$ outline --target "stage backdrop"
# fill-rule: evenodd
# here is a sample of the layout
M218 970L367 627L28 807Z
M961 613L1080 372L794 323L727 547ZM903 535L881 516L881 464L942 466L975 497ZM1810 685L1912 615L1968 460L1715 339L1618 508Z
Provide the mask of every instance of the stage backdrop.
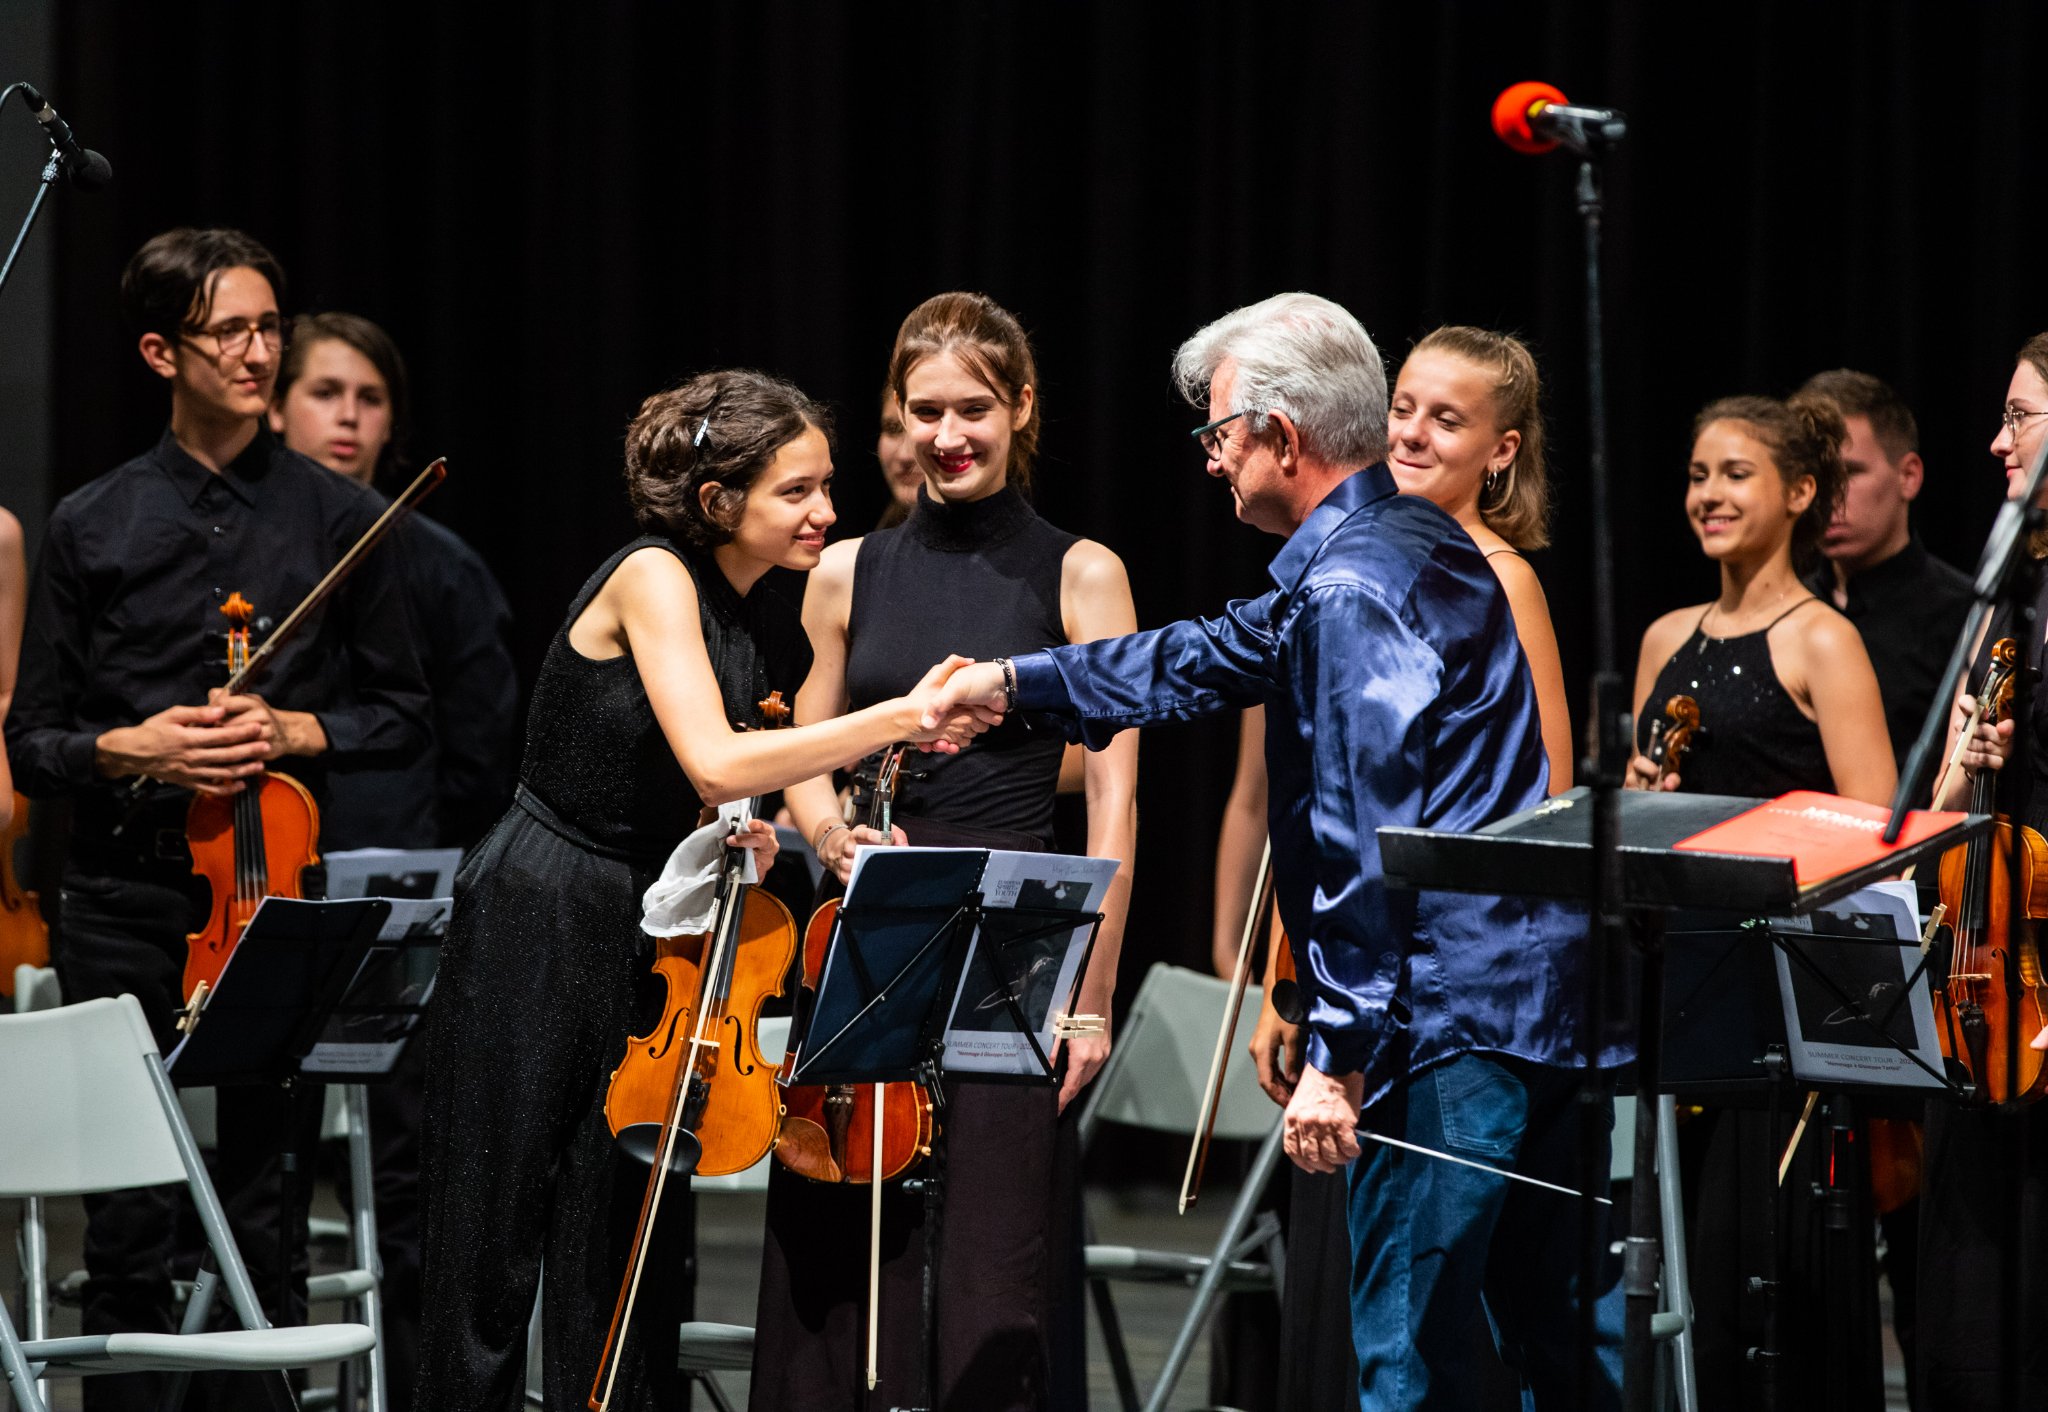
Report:
M1509 81L1544 76L1579 101L1625 108L1634 131L1608 173L1608 319L1624 672L1648 618L1714 588L1680 512L1691 414L1724 393L1785 392L1814 370L1852 364L1893 380L1920 411L1929 465L1924 538L1950 559L1969 559L2002 490L1989 443L2017 344L2048 323L2041 277L2042 166L2028 59L2048 36L2034 6L1730 4L1689 12L1609 6L1183 4L504 4L492 6L59 6L56 73L34 75L118 176L100 197L65 195L40 235L56 245L55 495L148 446L166 410L117 315L116 277L141 240L176 223L240 225L270 244L290 271L289 310L354 309L390 327L411 361L418 412L411 452L447 455L454 473L433 510L483 551L509 592L528 681L575 585L631 530L618 485L621 432L642 397L694 370L741 363L782 373L839 408L841 533L870 525L883 499L871 452L876 396L896 323L918 300L949 287L983 289L1019 313L1038 344L1045 429L1039 508L1124 555L1146 625L1259 591L1274 542L1232 521L1227 491L1205 477L1167 371L1177 341L1222 311L1283 289L1312 289L1356 311L1392 363L1429 327L1452 320L1521 331L1544 368L1558 506L1554 548L1539 557L1578 710L1591 663L1580 247L1570 160L1511 155L1488 131L1489 101ZM1155 732L1143 746L1141 855L1124 971L1126 992L1153 959L1206 964L1212 834L1229 781L1234 722Z

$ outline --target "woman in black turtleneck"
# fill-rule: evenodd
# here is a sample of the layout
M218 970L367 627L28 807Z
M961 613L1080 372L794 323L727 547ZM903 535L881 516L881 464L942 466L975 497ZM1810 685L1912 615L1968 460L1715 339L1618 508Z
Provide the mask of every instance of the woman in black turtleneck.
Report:
M888 372L926 485L905 524L829 548L808 585L802 617L817 656L796 708L806 722L858 709L954 650L982 660L1133 631L1137 625L1124 566L1110 550L1045 523L1023 497L1038 433L1035 362L1017 319L982 295L952 292L924 302L900 328ZM1078 1162L1071 1122L1058 1118L1108 1056L1109 1033L1069 1042L1060 1088L948 1082L943 1122L946 1195L937 1265L937 1408L983 1411L1074 1407L1085 1395L1085 1344L1081 1322ZM816 1185L777 1167L773 1173L751 1396L754 1411L851 1412L866 1400L867 1189ZM958 756L920 761L898 788L893 838L846 826L828 777L788 788L785 802L828 870L845 880L858 847L889 842L1047 849L1063 741L1012 717ZM1123 859L1078 1001L1079 1013L1110 1015L1135 839L1135 732L1087 757L1088 853ZM889 1401L902 1402L921 1385L922 1200L892 1187L884 1195L880 1365Z

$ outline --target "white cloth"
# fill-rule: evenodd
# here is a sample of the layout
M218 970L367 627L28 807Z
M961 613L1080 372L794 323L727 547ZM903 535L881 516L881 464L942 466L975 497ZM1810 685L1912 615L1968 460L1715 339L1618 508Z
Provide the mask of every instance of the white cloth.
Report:
M750 800L721 805L717 819L687 836L673 851L659 879L644 892L641 929L649 935L664 937L708 932L714 919L717 880L728 851L724 840L751 818ZM759 875L753 850L741 850L744 855L742 881L750 885L759 882Z

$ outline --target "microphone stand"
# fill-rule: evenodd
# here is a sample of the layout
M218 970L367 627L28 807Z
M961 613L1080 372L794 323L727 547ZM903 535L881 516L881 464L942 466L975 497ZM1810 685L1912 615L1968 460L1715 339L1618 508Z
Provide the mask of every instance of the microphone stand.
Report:
M22 224L6 257L4 264L0 264L0 291L4 287L30 232L51 189L64 175L65 167L62 157L53 147L42 172L37 190Z
M53 140L48 160L44 164L35 196L0 270L0 290L3 290L29 234L51 189L58 181L71 175L71 168ZM17 81L0 91L0 107L4 107L6 100L27 86Z
M1611 130L1564 139L1580 157L1576 196L1584 237L1586 346L1596 665L1592 681L1588 758L1583 766L1591 783L1593 865L1586 993L1585 1065L1580 1086L1579 1208L1580 1234L1575 1382L1578 1406L1590 1405L1599 1374L1596 1311L1608 1246L1608 1218L1597 1200L1609 1167L1611 1090L1597 1064L1607 1028L1609 972L1627 948L1620 851L1620 796L1631 744L1633 712L1616 659L1616 610L1600 255L1604 208L1597 146L1622 134L1618 120ZM1650 1316L1655 1310L1658 1256L1656 1182L1646 1179L1655 1159L1654 1093L1639 1104L1630 1227L1624 1271L1628 1318L1624 1386L1634 1391L1629 1405L1647 1408L1651 1376ZM1646 947L1645 966L1654 964L1654 947Z

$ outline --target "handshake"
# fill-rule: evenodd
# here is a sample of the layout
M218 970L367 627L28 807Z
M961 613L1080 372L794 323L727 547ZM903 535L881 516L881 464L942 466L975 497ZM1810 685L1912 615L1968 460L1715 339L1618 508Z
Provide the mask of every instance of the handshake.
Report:
M903 734L925 752L957 753L977 735L1002 721L1007 698L1004 670L996 662L979 662L954 654L930 669L899 705L906 708L908 729Z

